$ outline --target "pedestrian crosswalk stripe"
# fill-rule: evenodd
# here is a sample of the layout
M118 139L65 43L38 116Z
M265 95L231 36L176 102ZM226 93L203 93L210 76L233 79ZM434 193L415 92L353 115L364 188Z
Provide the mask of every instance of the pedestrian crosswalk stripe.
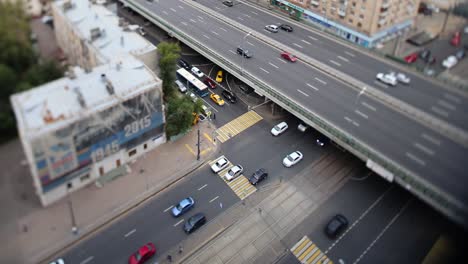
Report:
M323 264L328 263L333 264L333 262L319 249L317 245L310 240L307 236L302 237L290 250L297 259L303 264Z
M236 195L242 200L243 200L256 191L257 191L257 188L251 184L245 176L241 174L230 182L225 179L224 176L228 171L230 169L236 165L232 164L228 159L228 166L224 169L218 172L218 176L224 181L227 183L227 184ZM225 158L223 155L215 160L210 162L209 163L210 166L214 164L220 159L224 157Z
M217 138L222 144L234 136L240 133L246 129L253 125L262 119L262 117L254 111L251 110L233 120L221 127L216 130Z

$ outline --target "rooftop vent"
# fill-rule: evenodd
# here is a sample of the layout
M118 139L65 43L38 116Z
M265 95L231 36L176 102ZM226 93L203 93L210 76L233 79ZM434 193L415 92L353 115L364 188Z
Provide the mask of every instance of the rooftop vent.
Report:
M79 88L80 87L76 87L75 89L74 87L74 92L76 93L77 97L77 99L82 108L86 108L86 103L82 94Z
M101 32L102 33L100 29L98 28L94 28L90 30L91 36L91 41L93 41L101 36Z

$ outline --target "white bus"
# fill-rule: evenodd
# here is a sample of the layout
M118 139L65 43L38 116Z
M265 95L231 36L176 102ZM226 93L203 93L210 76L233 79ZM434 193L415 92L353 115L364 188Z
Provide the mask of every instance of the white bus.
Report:
M186 84L186 88L187 87L194 90L200 97L204 97L208 95L209 93L208 87L201 81L195 77L193 75L183 68L181 68L177 70L177 76L182 82Z

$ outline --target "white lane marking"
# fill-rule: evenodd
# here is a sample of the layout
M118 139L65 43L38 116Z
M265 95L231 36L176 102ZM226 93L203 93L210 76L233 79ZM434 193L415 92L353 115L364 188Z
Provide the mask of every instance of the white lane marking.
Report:
M276 57L278 60L284 63L287 63L285 60L279 57Z
M373 111L376 111L376 108L373 106L365 102L361 102L362 105Z
M343 118L352 124L358 127L360 126L359 123L356 122L350 118L346 116Z
M355 110L355 113L361 116L366 119L368 119L368 115L365 114L359 111L360 110Z
M204 185L199 188L198 187L198 191L202 190L204 188L208 185L206 184Z
M442 106L443 106L447 108L454 111L456 110L456 106L455 106L452 104L444 100L440 100L440 99L436 102Z
M375 80L374 79L374 84L375 84L383 88L388 88L389 86L379 81Z
M259 14L253 11L250 12L256 15L257 15Z
M171 11L176 12L177 12L174 8L170 8Z
M346 54L352 57L354 57L356 56L352 53L347 51L345 51Z
M338 56L336 57L346 62L348 62L350 61L346 58L341 56Z
M315 90L318 91L319 89L308 83L306 83L306 85Z
M341 66L341 64L333 60L329 60L330 62L338 66Z
M215 8L218 10L221 10L221 8L216 6Z
M177 6L181 9L185 9L180 5Z
M309 45L311 45L311 43L305 40L300 40L303 42Z
M206 36L208 35L203 34L204 37L208 39L210 39L210 37Z
M224 31L227 32L227 30L223 28L219 27L221 28L218 28Z
M444 96L445 98L450 100L456 103L460 104L461 102L460 98L459 98L455 96L450 94L444 93Z
M188 24L187 23L182 21L181 24L186 25L184 26L188 26Z
M134 229L132 230L123 236L126 237L127 237L131 235L135 232L136 232L136 229Z
M251 18L251 16L246 14L243 15L249 18Z
M196 16L201 20L205 19L204 18L200 16Z
M317 38L310 36L307 37L309 38L316 41L317 40L319 40Z
M313 78L318 81L319 82L320 82L325 85L328 83L316 77Z
M171 206L165 209L164 212L166 212L170 210L170 209L174 207L172 204Z
M413 145L417 148L429 155L433 156L435 153L434 151L426 146L423 145L417 142L416 141Z
M308 97L310 96L306 93L298 89L297 90L297 91L307 97Z
M188 19L193 23L197 23L198 22L193 19Z
M261 70L267 73L270 73L268 71L260 67L259 67Z
M91 256L81 262L79 263L81 264L85 264L93 260L94 258L95 257Z
M168 14L164 9L162 12L167 15L168 15Z
M269 65L270 65L278 69L279 67L270 62L269 61Z
M240 17L236 17L240 20L242 21L245 20Z
M413 154L408 152L406 152L405 155L410 158L410 159L414 161L422 166L425 166L426 162L421 159Z
M237 53L231 50L229 50L231 53L236 54L237 54Z
M424 133L420 136L428 141L438 146L440 146L441 145L441 141L437 139L432 136L428 135Z
M210 32L212 33L219 36L219 34L217 32L213 31Z
M390 221L384 228L371 243L363 252L353 263L354 264L356 264L360 262L360 261L374 245L382 236L387 230L397 219L403 212L413 200L414 199L409 199L408 201L399 211Z
M184 219L181 219L181 220L177 222L177 223L173 225L175 227L181 223L184 222Z
M219 198L219 196L217 196L215 197L209 201L209 203L213 203L212 202Z
M254 44L248 41L246 41L246 43L252 46L256 46Z
M302 46L296 43L294 43L292 44L300 48L304 48Z
M435 106L432 106L431 109L433 111L436 113L445 117L448 117L449 115L450 114L446 111Z

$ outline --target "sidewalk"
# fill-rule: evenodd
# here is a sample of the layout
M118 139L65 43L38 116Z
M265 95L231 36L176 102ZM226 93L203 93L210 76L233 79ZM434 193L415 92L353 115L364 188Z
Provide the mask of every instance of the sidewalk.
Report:
M0 147L0 157L3 168L11 167L9 171L2 174L0 185L1 222L0 229L4 243L0 250L0 263L38 263L55 254L66 247L94 232L100 227L113 220L155 194L174 183L205 163L217 151L218 147L205 138L205 133L210 136L215 127L207 122L201 122L200 127L200 135L203 139L200 144L201 154L200 162L196 160L196 149L197 131L196 127L185 136L174 142L166 143L129 165L130 171L127 175L121 176L99 187L93 184L69 195L72 207L66 198L46 208L42 208L33 193L31 178L28 168L21 162L24 158L19 141L11 142ZM79 230L77 236L71 232L72 225L70 206L73 210Z

